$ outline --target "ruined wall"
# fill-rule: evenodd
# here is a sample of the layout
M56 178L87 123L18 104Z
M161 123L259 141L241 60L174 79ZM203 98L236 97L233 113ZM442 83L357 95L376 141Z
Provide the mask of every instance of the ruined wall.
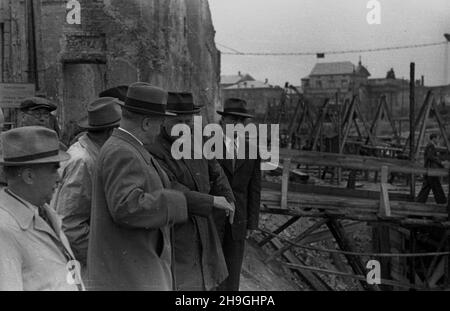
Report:
M38 11L35 30L37 38L39 77L39 87L49 97L59 104L59 119L66 131L70 131L74 124L85 115L85 107L102 89L143 80L172 91L192 91L198 104L207 106L205 113L211 121L215 116L216 106L220 105L219 95L220 55L214 44L214 31L207 0L81 0L81 25L69 25L66 21L66 0L34 0ZM26 49L22 46L17 48L23 55L15 54L14 66L21 66L10 70L22 75L9 79L23 82L27 56ZM1 0L4 7L14 6L16 11L22 10L19 15L24 16L25 1L13 1ZM21 36L25 35L27 29L22 29Z

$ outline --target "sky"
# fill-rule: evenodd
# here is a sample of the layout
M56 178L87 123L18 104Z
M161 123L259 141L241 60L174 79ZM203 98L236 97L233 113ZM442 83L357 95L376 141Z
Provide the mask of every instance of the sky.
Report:
M381 6L381 25L368 25L367 16L370 10L367 6L368 0L209 0L213 22L216 32L216 43L219 50L229 52L223 45L241 52L319 52L378 48L441 42L445 42L444 33L450 33L450 0L378 0ZM416 62L416 80L424 74L426 86L450 84L445 82L446 58L450 58L450 44L436 46L403 50L335 55L325 55L325 59L318 59L314 56L248 56L222 55L222 74L236 74L240 71L251 74L255 79L263 81L267 78L271 84L282 85L286 82L296 85L301 85L301 79L308 76L317 62L350 61L356 65L360 58L371 74L371 78L384 78L389 68L394 68L397 78L409 79L410 62Z

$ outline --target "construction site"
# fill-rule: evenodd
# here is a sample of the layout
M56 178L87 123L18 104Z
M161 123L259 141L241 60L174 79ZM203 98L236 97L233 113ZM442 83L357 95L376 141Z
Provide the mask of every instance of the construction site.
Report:
M423 77L417 76L415 60L407 60L410 76L406 79L396 79L392 74L383 80L361 83L369 75L362 63L338 74L321 71L323 75L350 75L355 81L342 81L345 87L322 94L315 93L311 86L322 69L317 67L300 88L289 83L279 87L268 86L268 81L257 86L254 79L243 80L241 72L231 84L220 79L221 54L214 40L215 32L207 1L132 1L128 4L117 1L79 1L87 9L80 26L65 24L66 1L13 1L1 0L0 5L0 84L6 88L14 86L30 87L8 102L2 97L2 107L6 116L5 130L20 126L18 106L25 95L46 97L58 106L56 114L63 142L68 144L78 132L75 122L85 115L86 106L104 89L138 81L145 81L172 90L193 92L197 104L205 106L204 114L210 122L217 121L216 111L227 97L237 96L246 99L257 117L255 123L280 125L280 163L277 168L263 173L259 229L248 242L241 279L241 290L366 291L450 290L450 85L426 88ZM432 136L436 137L436 152L442 167L425 166L427 152ZM275 92L270 101L252 103L252 91L261 89ZM422 194L421 189L431 181L441 185L445 193L445 203L435 193L435 187ZM450 35L446 35L447 57L450 44ZM402 91L393 96L395 87Z
M280 124L281 137L280 166L276 171L266 173L263 184L260 234L256 243L266 251L265 263L277 262L296 276L306 290L449 290L449 261L450 247L448 234L450 205L436 202L431 193L426 200L418 200L418 194L426 178L435 177L441 180L448 198L449 191L448 140L448 124L442 103L432 90L428 90L424 98L416 98L415 63L410 63L411 76L409 88L409 116L402 119L404 129L400 131L400 120L392 115L387 93L378 98L374 116L370 118L362 112L368 105L358 93L336 94L323 100L322 106L315 106L291 85L286 84L279 104L269 108L263 122ZM440 139L439 155L443 162L442 168L424 168L424 151L433 132ZM379 284L368 284L367 274L371 267L367 265L373 259L380 263L381 279Z

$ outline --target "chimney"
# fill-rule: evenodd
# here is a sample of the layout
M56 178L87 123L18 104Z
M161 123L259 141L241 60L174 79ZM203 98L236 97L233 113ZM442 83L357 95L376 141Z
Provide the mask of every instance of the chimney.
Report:
M424 86L424 75L422 75L421 78L421 86Z
M241 71L238 71L238 75L241 76L242 76L241 73Z
M268 84L269 81L267 77L265 80L265 84Z

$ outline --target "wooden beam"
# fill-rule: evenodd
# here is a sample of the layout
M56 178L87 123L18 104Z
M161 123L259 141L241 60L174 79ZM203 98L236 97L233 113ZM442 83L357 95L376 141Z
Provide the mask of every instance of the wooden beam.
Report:
M344 213L328 211L330 212L310 212L299 210L282 210L279 208L273 208L269 205L265 208L261 208L261 213L290 216L297 216L315 218L329 218L349 220L371 223L382 223L391 224L395 226L416 227L424 227L443 228L445 229L450 228L450 221L442 221L430 219L422 219L399 217L390 217L380 218L373 214L366 214Z
M292 217L286 222L278 228L272 233L276 234L279 234L285 230L299 220L302 217L297 216L293 216L295 217ZM271 236L267 236L267 237L262 240L262 241L258 243L258 246L262 247L263 246L272 240L274 238Z
M384 105L384 109L387 116L389 122L393 130L395 139L396 139L398 145L401 145L401 140L400 133L397 128L394 121L393 120L392 114L387 104L386 97L385 95L382 100L382 104Z
M343 228L339 221L334 219L330 219L327 223L329 229L333 235L340 249L346 251L353 251L353 247L351 241L347 237ZM356 256L345 255L349 264L352 268L355 274L362 276L366 276L366 271L365 267L362 263L360 258ZM371 291L377 290L378 288L376 285L372 286L365 281L360 281L361 286L365 289Z
M350 105L348 109L347 114L343 122L344 130L342 141L340 147L339 153L342 154L344 150L348 137L352 122L355 110L355 108L356 96L354 96Z
M381 170L381 174L380 193L380 210L379 215L383 217L392 217L389 199L388 186L388 168L387 166L383 166Z
M379 211L380 200L356 198L350 198L339 196L323 195L319 195L308 193L299 193L289 192L287 203L289 209L320 209L327 212L356 213L366 213L377 215ZM445 205L431 204L427 204L415 202L390 201L391 212L393 217L398 216L409 217L407 216L429 217L435 219L439 219L442 221L447 221L447 210ZM261 201L265 204L280 207L280 198L281 196L279 192L263 189L261 196Z
M431 101L435 99L433 98L427 102L427 104L424 115L423 114L423 119L421 127L419 134L419 137L417 143L415 147L414 159L417 159L419 156L420 150L421 144L422 146L423 140L425 135L426 127L428 123L429 116L431 108Z
M441 118L435 99L433 99L432 103L432 107L434 111L434 114L436 118L441 134L444 139L445 144L448 152L449 150L450 152L450 145L449 141L445 127L445 125Z
M282 185L281 194L281 206L282 210L287 208L287 201L289 182L290 168L291 164L291 160L289 158L284 160L283 165Z
M293 163L305 165L327 166L332 167L340 167L350 169L380 171L382 166L387 166L390 172L394 172L407 174L426 175L440 177L444 177L448 175L448 171L445 169L428 169L417 163L406 160L393 159L389 158L381 158L373 157L331 153L324 153L311 151L282 149L280 152L280 158L290 158Z
M312 226L300 234L295 238L294 238L292 242L296 244L300 242L310 234L319 229L322 225L326 224L328 220L324 219L322 219L313 224ZM281 255L285 252L292 248L293 246L289 244L280 248L279 250L275 252L271 255L265 260L265 264L273 260L277 257Z
M310 271L297 271L299 276L314 290L321 291L328 291L332 290L321 278L314 273ZM283 255L290 263L295 264L300 264L304 265L306 263L289 251L286 251ZM271 242L275 249L279 249L284 246L279 240L275 238Z
M367 190L357 189L352 189L328 186L319 186L307 184L302 184L290 182L289 187L289 191L293 193L301 193L322 195L341 196L351 198L356 198L378 200L380 197L380 192L378 191ZM262 189L270 191L281 191L281 184L279 183L262 181ZM392 201L409 201L410 199L409 194L397 193L389 193L389 199Z

